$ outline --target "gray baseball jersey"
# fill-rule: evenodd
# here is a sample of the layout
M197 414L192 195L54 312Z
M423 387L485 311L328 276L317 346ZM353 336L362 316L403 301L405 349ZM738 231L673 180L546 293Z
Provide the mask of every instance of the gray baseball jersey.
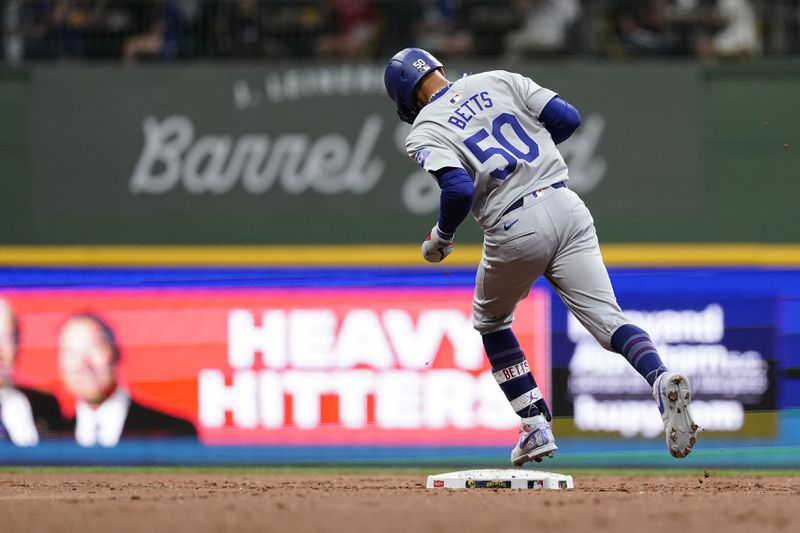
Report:
M560 183L568 180L567 167L550 134L538 119L543 109L557 94L520 75L503 71L493 71L469 76L454 82L444 94L422 108L406 140L407 153L424 169L431 172L448 167L463 167L473 178L475 190L472 212L484 232L483 256L477 272L474 302L474 326L483 334L509 328L518 302L527 296L534 281L543 274L574 314L605 348L609 348L611 335L619 326L631 322L619 308L601 255L591 214L578 196Z
M538 120L543 108L557 94L520 75L503 71L493 71L460 78L443 96L422 108L406 140L407 151L424 170L431 172L447 167L462 167L472 176L476 189L472 208L473 214L482 228L490 227L509 205L528 193L568 179L566 164L548 132Z

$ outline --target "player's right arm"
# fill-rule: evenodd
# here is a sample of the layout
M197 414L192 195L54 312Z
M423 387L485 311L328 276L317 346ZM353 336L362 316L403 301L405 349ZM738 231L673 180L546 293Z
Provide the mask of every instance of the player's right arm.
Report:
M569 138L580 125L581 121L579 111L568 102L560 98L558 94L537 84L532 80L519 74L510 74L513 86L528 108L551 135L555 144L559 144Z
M555 144L559 144L569 138L580 125L581 121L580 116L576 108L567 102L556 96L550 100L543 110L538 119L551 135Z
M475 190L473 181L462 165L456 154L440 143L430 138L411 135L407 140L406 148L410 156L425 170L432 174L441 189L439 215L438 222L431 230L422 245L422 254L425 260L431 262L440 262L451 253L453 246L453 239L457 228L467 216L471 208Z

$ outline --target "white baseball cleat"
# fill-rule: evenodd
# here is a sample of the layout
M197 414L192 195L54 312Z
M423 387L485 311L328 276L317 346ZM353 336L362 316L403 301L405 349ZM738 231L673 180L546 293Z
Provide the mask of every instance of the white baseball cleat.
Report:
M557 449L552 432L548 423L543 415L538 415L527 419L523 420L522 428L519 431L521 435L517 443L511 453L511 462L516 466L520 466L527 462L532 461L541 462L545 456L552 458Z
M687 457L696 443L696 438L699 427L695 422L690 409L691 391L687 378L683 375L671 372L666 372L658 377L653 386L653 395L657 402L664 423L667 447L671 455L677 458Z

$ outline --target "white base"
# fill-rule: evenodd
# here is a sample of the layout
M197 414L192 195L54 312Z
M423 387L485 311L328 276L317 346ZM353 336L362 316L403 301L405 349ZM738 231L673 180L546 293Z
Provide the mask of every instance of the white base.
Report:
M481 488L502 489L550 489L554 490L574 488L572 476L555 473L532 470L514 469L484 469L453 472L427 476L427 489L437 488L454 489Z

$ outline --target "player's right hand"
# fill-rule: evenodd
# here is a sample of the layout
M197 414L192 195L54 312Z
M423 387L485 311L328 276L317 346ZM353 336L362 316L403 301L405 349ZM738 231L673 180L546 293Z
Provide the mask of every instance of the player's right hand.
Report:
M453 235L444 233L440 231L437 224L431 230L422 244L421 250L423 258L428 262L435 263L443 261L453 250Z

